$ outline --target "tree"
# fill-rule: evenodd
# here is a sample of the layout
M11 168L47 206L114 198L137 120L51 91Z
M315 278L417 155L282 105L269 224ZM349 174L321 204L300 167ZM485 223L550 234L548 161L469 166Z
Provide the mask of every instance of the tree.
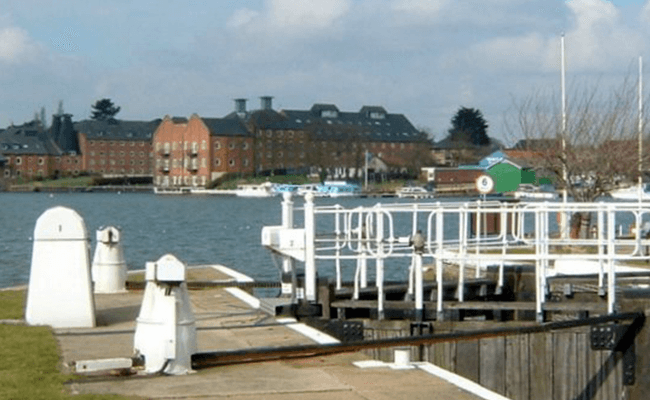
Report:
M537 175L550 178L560 190L565 188L574 201L587 202L592 201L616 188L621 181L635 182L639 176L637 91L635 83L626 78L620 86L606 92L599 90L598 86L589 87L572 92L567 101L568 107L564 117L557 97L535 94L513 105L515 112L506 115L506 127L511 139L519 140L518 149L530 151L529 164L537 171ZM643 163L647 171L649 149L645 149Z
M105 98L97 101L96 103L91 106L93 110L92 111L91 119L100 121L115 122L114 116L120 111L121 107L116 107L110 99Z
M483 116L480 110L471 108L461 107L456 113L452 119L452 128L449 129L449 137L452 141L464 143L474 146L486 146L490 144L490 139L487 133L488 125Z

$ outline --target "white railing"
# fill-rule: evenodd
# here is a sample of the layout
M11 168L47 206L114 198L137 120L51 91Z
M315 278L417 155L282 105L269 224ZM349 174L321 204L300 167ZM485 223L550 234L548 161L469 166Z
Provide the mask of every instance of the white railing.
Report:
M549 290L547 279L556 273L561 263L572 259L578 264L596 266L595 270L584 270L584 274L597 276L599 293L607 296L608 314L616 311L616 264L650 260L644 249L650 245L650 240L643 237L641 228L628 236L622 236L622 227L639 226L650 220L650 203L615 203L609 202L587 203L472 201L468 202L439 202L408 204L379 204L369 207L314 206L313 196L306 196L304 210L304 233L298 241L291 240L292 245L304 248L305 276L304 297L309 301L316 301L316 270L330 268L333 261L337 289L341 289L346 263L354 263L354 299L359 297L359 289L368 286L368 260L375 260L375 284L378 290L378 315L383 316L385 268L402 269L408 265L408 294L414 296L416 316L421 316L423 311L423 264L427 259L435 266L437 291L437 317L443 319L443 274L449 268L458 268L458 301L463 302L466 275L473 267L477 279L490 266L498 271L497 292L504 286L504 270L507 265L528 265L535 270L536 309L538 320L542 321L544 305ZM585 239L572 239L567 227L559 227L562 214L576 214L591 215L590 237ZM283 226L263 228L276 229L279 236L290 227L286 221L293 221L293 204L288 194L283 204ZM266 245L289 258L297 250L290 245L267 241ZM409 240L419 231L425 238L425 247L422 253L414 252ZM295 237L297 229L290 229Z

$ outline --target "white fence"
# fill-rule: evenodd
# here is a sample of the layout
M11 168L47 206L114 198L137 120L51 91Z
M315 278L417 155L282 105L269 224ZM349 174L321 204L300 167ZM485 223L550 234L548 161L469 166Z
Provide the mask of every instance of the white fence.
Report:
M436 274L438 319L443 317L443 276L447 268L458 268L458 301L464 302L464 282L466 275L474 270L478 278L488 266L498 269L498 289L504 284L504 269L510 265L528 265L535 270L537 317L541 321L549 287L547 281L550 276L566 273L559 266L572 262L570 274L592 275L598 282L599 292L608 298L608 314L616 311L616 274L623 270L628 273L648 272L640 268L624 268L625 263L633 266L650 259L644 250L650 243L642 229L634 229L632 234L624 236L623 232L650 222L650 203L615 203L609 202L585 203L476 201L468 202L433 202L409 204L379 204L369 207L314 206L312 195L305 198L304 228L293 228L293 203L290 196L285 196L283 207L283 226L263 227L262 243L285 257L285 273L293 270L292 258L305 262L305 277L304 296L309 301L316 301L316 278L318 269L334 266L337 288L342 288L342 262L353 262L356 266L354 273L354 298L358 297L359 289L367 286L368 260L375 261L375 284L378 290L378 313L383 316L385 264L398 262L409 267L409 292L414 295L416 315L421 316L423 309L423 263L434 265ZM568 226L560 226L561 216L577 214L590 217L589 239L571 239ZM415 252L410 240L419 232L425 238L423 252Z

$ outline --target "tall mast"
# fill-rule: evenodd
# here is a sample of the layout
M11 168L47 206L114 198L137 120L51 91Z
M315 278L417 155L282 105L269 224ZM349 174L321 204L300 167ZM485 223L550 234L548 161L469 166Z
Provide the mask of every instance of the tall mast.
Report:
M639 56L639 76L638 99L638 174L639 172L638 181L638 199L640 203L642 201L643 193L643 179L642 175L643 171L643 149L642 151L643 143L643 137L642 133L643 129L643 92L642 73L643 65L641 56Z

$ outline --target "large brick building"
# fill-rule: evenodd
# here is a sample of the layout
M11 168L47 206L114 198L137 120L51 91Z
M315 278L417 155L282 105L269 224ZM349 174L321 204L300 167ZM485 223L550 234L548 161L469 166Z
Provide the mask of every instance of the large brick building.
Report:
M229 172L248 173L253 172L252 151L252 138L241 121L234 119L202 118L195 114L188 119L166 116L159 125L153 136L154 156L154 184L158 186L203 186Z
M272 97L264 96L259 109L247 112L245 99L235 99L235 111L222 118L205 118L194 114L188 118L166 117L152 121L86 120L73 123L70 114L55 115L51 129L45 130L39 121L9 127L0 133L0 154L4 154L5 164L3 175L7 180L28 179L86 173L108 177L151 178L156 186L203 186L228 173L320 173L335 178L360 178L368 152L395 171L417 171L428 162L429 146L426 136L415 128L404 115L388 113L382 106L364 106L357 112L342 112L334 104L314 104L309 110L273 110Z
M83 171L82 161L78 145L71 121L71 114L54 115L54 122L50 130L45 130L39 122L35 121L16 126L12 125L0 133L0 152L5 156L5 167L3 171L3 176L7 181L26 180L65 175L76 175Z
M86 120L75 123L74 128L77 134L82 156L82 167L84 171L106 177L151 177L153 173L153 162L152 142L153 134L162 120L158 119L151 121L130 121L118 120L108 121Z
M420 167L426 163L429 155L429 144L426 135L416 129L403 114L389 114L383 107L373 106L364 106L357 112L342 112L334 104L315 104L308 110L283 110L277 111L272 108L272 97L266 96L261 98L261 108L247 113L244 99L237 99L235 112L228 115L225 119L238 119L245 122L254 139L254 162L256 172L265 172L277 170L288 171L323 170L332 177L360 177L365 161L366 152L371 153L396 170L411 169L417 173Z

